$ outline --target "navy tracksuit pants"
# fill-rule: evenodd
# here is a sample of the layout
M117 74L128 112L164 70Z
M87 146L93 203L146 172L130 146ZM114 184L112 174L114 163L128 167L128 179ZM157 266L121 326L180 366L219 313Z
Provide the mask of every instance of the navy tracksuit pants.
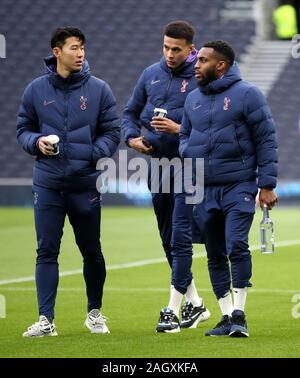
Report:
M73 191L64 191L54 190L34 185L33 187L35 223L37 238L36 283L37 289L39 312L40 315L44 315L50 318L54 318L54 309L59 277L58 270L58 257L60 250L60 244L63 233L64 222L67 214L73 228L75 239L83 258L83 273L86 284L86 292L88 300L88 311L101 308L103 290L106 274L105 262L102 254L100 242L100 231L101 203L99 193L95 190L89 190L77 192Z
M185 194L183 193L178 194L174 193L166 194L163 193L159 194L153 194L152 198L154 209L157 219L158 226L162 242L169 264L172 270L172 284L178 292L185 294L186 291L193 278L191 270L192 262L192 215L193 209L192 205L185 204Z
M255 211L255 199L257 192L257 186L255 182L241 182L233 184L221 186L209 186L205 188L205 195L202 203L195 206L194 210L200 231L203 235L207 252L209 273L214 293L218 299L224 296L231 289L231 281L234 288L242 288L251 286L250 280L252 273L252 267L251 254L249 250L248 240L248 236L252 223Z
M185 294L186 290L193 278L191 270L192 260L192 226L193 206L185 203L186 193L174 193L174 181L175 179L174 170L171 169L170 182L170 193L161 193L162 183L164 177L163 173L159 179L160 193L152 193L152 200L162 243L169 264L172 270L172 284L180 293ZM151 177L150 172L148 177Z

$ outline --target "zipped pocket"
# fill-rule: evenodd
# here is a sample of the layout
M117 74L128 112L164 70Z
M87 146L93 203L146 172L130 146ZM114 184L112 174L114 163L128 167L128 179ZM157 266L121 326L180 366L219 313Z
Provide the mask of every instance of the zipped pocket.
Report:
M244 165L245 161L242 150L241 146L239 142L235 126L234 127L234 136L237 144L240 157L241 160Z

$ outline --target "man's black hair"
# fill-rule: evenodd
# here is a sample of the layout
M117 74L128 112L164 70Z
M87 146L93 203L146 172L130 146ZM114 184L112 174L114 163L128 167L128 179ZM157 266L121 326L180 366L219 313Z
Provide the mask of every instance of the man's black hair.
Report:
M187 22L180 20L176 20L178 21L173 21L167 24L164 29L164 35L171 38L178 39L185 39L188 44L192 44L194 39L195 31L192 25Z
M231 65L234 63L235 58L235 54L234 50L230 44L222 40L213 40L215 41L210 41L202 45L202 47L211 48L221 56Z
M65 43L66 39L70 37L75 37L79 39L84 45L85 41L85 37L83 33L80 29L73 27L58 27L53 33L51 37L51 48L57 47L62 48Z

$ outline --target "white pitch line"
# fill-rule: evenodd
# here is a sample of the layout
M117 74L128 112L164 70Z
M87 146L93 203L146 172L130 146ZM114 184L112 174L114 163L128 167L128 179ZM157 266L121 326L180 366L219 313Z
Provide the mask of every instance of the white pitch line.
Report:
M166 257L144 260L143 260L126 263L120 264L109 265L105 268L108 270L126 269L136 267L138 267L155 264L166 262ZM4 280L0 280L0 285L14 284L15 283L31 282L35 280L35 276L26 277ZM275 243L275 248L284 247L294 245L300 245L300 239L296 240L289 240ZM66 271L58 273L61 278L62 277L74 275L82 273L82 269L78 269L74 270ZM200 252L193 255L193 259L206 257L206 252ZM250 251L256 251L260 250L261 246L259 245L250 246Z
M169 288L111 288L107 287L109 288L104 288L104 291L117 292L169 292ZM300 289L281 289L273 288L275 289L261 288L257 289L249 288L248 291L249 294L254 293L259 294L263 293L282 294L289 294L300 293ZM6 288L2 287L0 292L35 292L37 288L33 287L8 287ZM58 292L85 292L86 288L73 287L68 288L58 288ZM212 288L198 288L199 292L212 292Z

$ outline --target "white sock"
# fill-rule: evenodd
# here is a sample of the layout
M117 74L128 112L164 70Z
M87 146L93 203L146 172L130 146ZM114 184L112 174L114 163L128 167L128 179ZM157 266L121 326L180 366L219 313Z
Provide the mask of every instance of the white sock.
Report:
M231 316L233 309L232 297L230 292L227 292L224 296L218 299L218 302L223 316L226 315Z
M234 310L240 310L244 312L246 300L247 292L247 287L243 288L233 288L234 307Z
M187 289L187 291L185 295L187 301L190 301L193 305L194 307L198 307L202 305L203 301L201 297L199 297L197 290L195 286L194 279L193 279Z
M170 301L168 307L169 308L172 310L173 310L177 317L179 317L179 313L183 296L184 295L177 291L173 285L171 285L170 292Z

